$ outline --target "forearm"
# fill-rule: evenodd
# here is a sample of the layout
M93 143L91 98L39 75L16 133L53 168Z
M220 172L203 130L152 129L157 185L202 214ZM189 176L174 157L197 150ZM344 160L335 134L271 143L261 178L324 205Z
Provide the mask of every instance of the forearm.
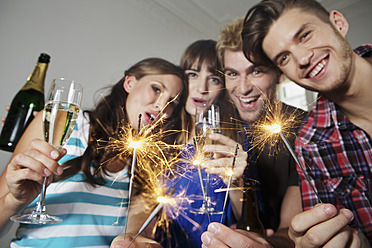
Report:
M16 201L11 193L9 191L9 193L0 198L0 210L1 208L0 215L0 237L6 234L9 230L11 226L12 222L10 221L10 217L16 214L22 210L23 206L17 204Z

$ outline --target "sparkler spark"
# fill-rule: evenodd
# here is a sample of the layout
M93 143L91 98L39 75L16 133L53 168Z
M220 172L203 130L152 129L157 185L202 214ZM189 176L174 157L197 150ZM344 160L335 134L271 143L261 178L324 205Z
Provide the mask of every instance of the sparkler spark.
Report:
M158 203L159 203L155 209L153 211L148 218L141 227L138 232L133 239L129 244L127 247L128 248L135 240L145 229L150 223L152 219L156 216L163 207L163 206L169 202L169 197L174 193L175 189L176 188L173 188L170 193L170 196L158 196L157 199Z
M279 134L287 149L290 153L292 157L298 165L303 173L305 178L311 187L313 191L317 197L319 202L322 203L322 201L314 187L311 183L307 173L298 159L290 144L285 136L282 132L281 130L281 126L277 123L275 117L273 113L269 107L267 98L266 100L265 98L263 102L263 107L265 110L267 114L268 118L271 122L271 128L268 128L272 133Z

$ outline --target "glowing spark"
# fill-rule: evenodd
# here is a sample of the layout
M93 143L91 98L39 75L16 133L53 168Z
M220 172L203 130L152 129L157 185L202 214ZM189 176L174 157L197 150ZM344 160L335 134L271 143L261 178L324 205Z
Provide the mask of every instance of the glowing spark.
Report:
M130 142L129 146L135 149L140 148L142 144L142 142L140 141L136 141L134 140Z
M168 203L170 199L166 197L162 196L159 196L157 199L158 202L161 203Z
M268 117L271 121L272 122L272 126L277 126L279 127L272 128L271 131L279 134L286 147L295 161L298 165L303 173L305 178L311 187L313 191L317 197L320 203L322 203L322 201L314 187L310 182L310 179L307 174L305 170L295 154L295 153L292 148L288 141L281 131L281 128L279 124L277 123L273 114L268 106L267 101L269 100L265 99L263 102L263 106L265 110L269 117Z
M130 143L130 147L133 147L134 149L132 158L131 173L129 188L128 197L127 214L127 218L124 229L124 239L125 241L127 227L128 225L128 221L130 206L131 197L132 193L133 183L134 173L136 161L136 158L137 148L140 148L141 144L141 142L132 140ZM140 132L140 127L141 119L142 115L140 114L138 118L138 128L137 132Z
M281 128L279 124L275 123L271 123L273 124L271 125L266 126L266 127L270 132L275 133L279 133L281 132Z
M141 227L136 235L126 248L128 248L135 240L145 229L148 226L152 220L159 212L163 207L164 205L165 204L169 202L169 197L161 196L160 195L157 199L159 203L158 205L153 211L148 218ZM173 188L170 193L171 196L174 193L175 189Z

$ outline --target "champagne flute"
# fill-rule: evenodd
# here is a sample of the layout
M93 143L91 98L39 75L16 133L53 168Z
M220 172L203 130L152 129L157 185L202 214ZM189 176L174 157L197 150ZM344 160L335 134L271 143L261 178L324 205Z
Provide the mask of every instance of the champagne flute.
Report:
M44 130L45 140L59 151L69 138L74 128L80 108L83 87L74 81L61 78L58 79L54 79L50 90L48 96L44 109L43 117L44 121ZM27 224L52 224L62 222L61 218L47 214L45 205L46 185L47 178L45 176L43 183L39 199L34 210L30 214L16 215L11 217L11 221Z
M209 139L209 135L213 133L220 133L220 116L219 107L216 105L212 105L208 108L207 106L199 106L196 108L195 125L195 131L196 145L195 150L197 159L212 159L213 154L209 154L203 151L203 146L210 144L215 144L214 141ZM218 211L212 207L212 206L209 194L209 183L210 179L209 177L209 173L205 173L205 177L203 180L202 175L199 170L199 175L201 179L201 185L203 193L203 198L204 198L202 206L197 210L192 212L198 213L219 214L223 211Z

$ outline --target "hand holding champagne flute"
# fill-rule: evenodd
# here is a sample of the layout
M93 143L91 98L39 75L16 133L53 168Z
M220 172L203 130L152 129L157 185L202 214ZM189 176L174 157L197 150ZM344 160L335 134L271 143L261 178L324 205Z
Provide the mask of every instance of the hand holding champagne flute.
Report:
M83 87L74 81L61 78L60 79L54 79L48 95L44 110L43 118L44 120L44 130L45 140L59 151L69 138L75 126L80 107ZM47 178L45 176L40 195L40 197L35 209L29 214L12 216L11 220L16 222L28 224L50 224L62 222L62 219L47 214L44 202L45 201L46 185Z
M219 107L216 105L212 105L208 108L207 106L201 106L196 108L195 125L195 131L196 145L195 149L197 158L208 159L212 159L213 154L209 154L203 151L203 145L214 144L213 140L209 139L209 135L213 133L220 133L220 118ZM209 174L205 172L205 179L201 178L201 185L203 191L204 199L202 207L196 212L198 213L219 214L222 212L214 209L211 205L210 197L208 193L209 189ZM201 173L199 173L201 177Z

